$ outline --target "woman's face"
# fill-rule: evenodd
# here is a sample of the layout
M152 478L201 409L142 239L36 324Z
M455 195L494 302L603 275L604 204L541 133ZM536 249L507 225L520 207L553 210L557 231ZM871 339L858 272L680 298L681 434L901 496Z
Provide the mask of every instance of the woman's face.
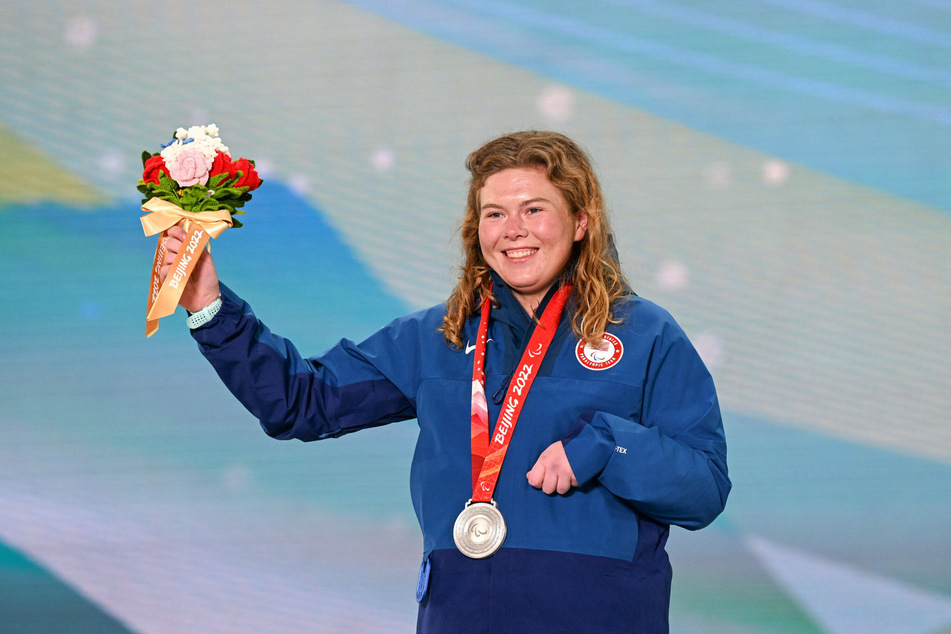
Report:
M507 169L489 176L480 192L479 240L483 256L490 267L495 270L512 290L526 311L532 312L567 265L573 244L584 237L588 218L583 212L573 217L560 191L549 180L543 167Z

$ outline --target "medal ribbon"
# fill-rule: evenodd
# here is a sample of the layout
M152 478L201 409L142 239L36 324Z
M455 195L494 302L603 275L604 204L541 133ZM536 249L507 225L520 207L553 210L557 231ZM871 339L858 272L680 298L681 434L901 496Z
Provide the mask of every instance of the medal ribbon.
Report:
M473 368L471 409L471 444L473 487L472 502L491 502L504 458L525 400L558 326L562 312L572 289L572 284L566 284L557 291L550 301L534 331L511 380L493 436L490 443L487 403L485 392L485 360L488 325L491 303L488 298L483 301Z

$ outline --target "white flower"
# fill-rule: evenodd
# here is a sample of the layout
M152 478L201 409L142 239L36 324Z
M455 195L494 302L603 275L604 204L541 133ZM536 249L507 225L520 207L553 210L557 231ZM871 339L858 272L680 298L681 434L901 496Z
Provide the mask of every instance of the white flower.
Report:
M230 157L230 150L221 141L218 137L218 127L214 124L209 125L193 126L187 129L178 128L175 133L175 141L161 151L161 155L169 169L178 162L178 157L185 148L189 146L200 151L208 160L214 160L217 152L222 152Z
M167 167L177 163L178 156L184 148L184 146L181 141L176 141L165 148L161 151L161 155L164 160Z
M200 149L209 158L214 159L215 154L220 151L230 156L230 152L217 136L218 132L218 127L213 124L207 126L195 126L189 129L189 134L196 144L196 147Z

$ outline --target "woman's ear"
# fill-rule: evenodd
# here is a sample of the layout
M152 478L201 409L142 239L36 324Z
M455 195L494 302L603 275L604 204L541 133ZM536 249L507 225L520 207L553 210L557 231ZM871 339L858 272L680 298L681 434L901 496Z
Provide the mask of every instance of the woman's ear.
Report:
M586 211L583 210L578 213L576 220L576 232L574 236L574 241L577 242L584 238L586 234L588 222L588 215Z

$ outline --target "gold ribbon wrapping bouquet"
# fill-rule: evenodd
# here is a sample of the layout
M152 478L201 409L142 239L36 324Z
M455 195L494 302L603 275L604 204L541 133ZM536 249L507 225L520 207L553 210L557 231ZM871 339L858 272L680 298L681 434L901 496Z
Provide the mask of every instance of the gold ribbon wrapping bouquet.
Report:
M140 218L146 236L159 235L152 267L146 317L146 333L149 337L157 331L159 319L174 313L190 276L210 238L217 238L226 228L243 226L232 216L243 214L239 209L252 198L250 192L260 186L262 182L254 167L254 162L243 158L232 160L229 150L219 140L217 126L211 125L177 129L172 140L158 153L144 152L142 156L144 170L137 189L145 195L141 209L149 213ZM182 248L177 255L165 280L161 282L160 273L167 254L168 229L178 225L185 229L186 235Z

